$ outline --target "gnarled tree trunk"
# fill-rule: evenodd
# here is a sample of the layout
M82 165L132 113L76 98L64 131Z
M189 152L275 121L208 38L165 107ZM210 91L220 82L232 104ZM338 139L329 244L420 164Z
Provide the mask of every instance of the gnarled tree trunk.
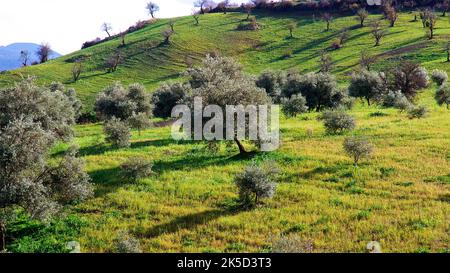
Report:
M235 141L238 146L240 153L240 154L244 154L248 152L246 151L245 148L240 141L236 138L235 137Z

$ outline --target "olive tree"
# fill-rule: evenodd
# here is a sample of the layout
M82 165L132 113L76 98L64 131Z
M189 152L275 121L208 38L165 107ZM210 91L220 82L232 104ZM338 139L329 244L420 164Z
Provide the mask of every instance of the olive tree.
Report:
M0 89L0 251L5 248L4 241L6 226L6 220L20 208L26 212L33 218L41 220L47 220L64 204L85 199L93 195L89 177L84 170L83 162L76 158L76 152L72 149L56 163L48 163L48 157L50 150L57 141L69 141L73 134L71 127L75 121L75 111L69 98L60 90L50 90L50 88L37 86L32 78L19 82L10 88Z
M138 130L139 134L140 135L141 135L141 131L151 127L153 124L150 120L148 115L147 115L144 113L139 113L137 114L133 113L133 115L127 119L129 126L133 129Z
M121 148L125 148L130 146L130 139L131 137L130 128L126 122L113 117L105 123L103 129L106 136L106 141L110 143L114 146Z
M440 86L447 82L448 78L448 75L446 71L436 69L432 71L431 79L439 86Z
M282 94L284 97L289 98L293 95L300 94L306 98L307 105L309 109L319 111L325 108L335 108L341 106L347 96L347 94L344 89L339 88L335 77L328 73L309 73L305 75L301 75L297 73L292 73L287 76L286 83L283 87Z
M263 88L270 97L276 102L278 101L281 94L281 90L286 81L286 77L285 73L278 71L274 71L268 70L261 73L256 80L256 85L261 88Z
M102 92L98 96L95 103L95 110L98 117L102 120L107 120L114 117L121 120L126 120L134 114L144 113L149 117L151 116L153 108L150 95L148 94L143 86L139 84L132 84L126 89L118 82L108 87Z
M172 110L177 104L185 99L187 93L190 92L190 84L174 83L164 83L154 92L151 99L154 106L153 114L157 117L162 118L170 118Z
M356 124L354 118L342 111L328 111L323 114L321 118L323 119L324 125L328 134L341 134L345 132L352 131L356 128Z
M385 83L383 79L378 72L372 72L365 70L355 73L353 73L351 78L350 85L348 89L349 91L349 95L354 97L363 98L366 100L369 106L371 105L371 101L375 100L379 100L383 95L386 89Z
M83 105L81 101L78 99L76 91L74 88L67 88L60 82L52 82L49 87L50 91L52 92L56 92L58 91L65 95L68 100L71 104L73 111L74 109L75 118L78 119L82 114Z
M334 19L332 15L329 13L324 13L322 16L322 20L326 22L326 31L329 31L330 29L330 25L333 19Z
M155 18L155 13L159 11L160 9L160 8L156 3L152 2L148 2L146 6L146 8L148 12L151 16L153 18Z
M373 151L373 146L370 142L363 138L351 137L350 138L346 138L343 145L345 151L349 156L353 158L355 166L356 165L358 165L359 161L363 158L368 158L372 155Z
M393 72L393 90L400 90L409 100L413 100L416 96L419 90L427 87L429 83L429 79L427 70L416 63L408 61L404 61L395 68Z
M290 99L284 98L282 101L284 114L288 117L294 117L298 115L299 114L304 113L308 111L308 106L306 106L306 99L300 94L295 94L297 95L293 95Z
M187 99L188 103L192 105L195 97L201 97L204 105L216 105L222 108L223 113L228 104L234 106L241 105L245 107L250 105L255 106L264 105L268 105L271 101L269 97L263 89L257 87L253 78L245 74L241 65L230 58L215 56L207 56L200 67L190 68L185 72L186 76L192 89ZM238 138L237 129L234 133L235 141L241 154L247 152L241 142L243 140ZM249 123L248 119L246 119L246 128Z
M42 43L39 47L37 51L36 52L37 57L38 55L39 61L40 63L44 63L48 61L53 52L51 48L50 44L46 43Z
M371 23L371 33L373 36L375 40L375 46L379 46L383 37L387 34L386 30L384 30L380 21L375 21Z
M255 162L245 168L243 172L236 175L234 180L239 190L239 196L242 203L246 205L252 205L257 204L260 199L265 198L272 198L275 193L277 185L276 183L277 179L278 169L273 163L267 162L262 166L258 166Z
M450 100L450 86L447 84L442 84L438 89L435 96L436 100L439 105L443 105L446 104L446 105L449 110Z
M360 27L364 27L364 23L367 18L369 15L369 14L366 9L362 8L363 9L359 9L356 14L357 15L357 19L358 19L360 23Z

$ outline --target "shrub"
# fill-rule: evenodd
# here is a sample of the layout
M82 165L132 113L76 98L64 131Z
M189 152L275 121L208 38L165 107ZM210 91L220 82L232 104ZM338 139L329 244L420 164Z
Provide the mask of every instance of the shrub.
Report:
M139 181L138 180L149 176L153 173L152 169L153 167L153 163L149 161L144 158L139 157L135 157L130 159L121 165L120 167L122 175L125 179L128 179L133 182Z
M149 118L146 114L142 113L136 114L132 113L134 114L127 120L129 125L132 129L138 130L139 134L140 135L141 135L141 131L145 129L150 128L153 124L149 119Z
M85 164L83 160L77 157L78 152L78 148L72 146L66 153L63 159L58 166L53 167L49 173L49 181L52 181L54 185L53 187L56 192L58 192L58 200L63 203L76 202L81 200L85 200L93 196L93 188L90 177L85 171Z
M115 248L117 253L142 253L142 251L140 245L139 240L138 240L127 232L123 231L118 234L118 235L114 241Z
M382 77L379 73L363 70L357 73L353 73L350 84L349 88L348 88L350 96L361 98L365 99L370 107L372 100L378 100L382 97L383 93L386 88Z
M144 87L139 84L132 84L126 90L120 83L116 83L113 85L108 87L101 93L98 96L95 103L95 110L98 117L102 120L106 120L114 117L121 120L126 120L134 114L143 113L149 117L151 116L153 107L151 102L151 98L147 93Z
M251 31L255 31L260 29L261 27L259 23L257 21L255 17L251 18L249 23L246 23L242 22L237 26L237 30L244 31L250 30Z
M129 147L130 145L130 138L131 136L130 129L126 123L116 118L112 118L104 124L104 132L106 136L106 141L117 147Z
M265 71L257 78L256 83L257 87L263 88L270 97L276 102L278 102L281 94L281 89L285 83L286 79L286 75L283 73L279 71Z
M400 64L393 72L393 86L396 90L400 90L409 100L413 100L416 96L419 90L428 87L429 79L427 70L416 63L405 61Z
M303 75L294 72L289 74L282 89L282 94L284 97L289 98L295 94L302 94L306 99L307 105L310 110L314 109L318 111L324 108L335 108L341 106L347 95L344 90L339 88L336 80L334 76L328 73L310 73Z
M448 78L448 74L444 71L443 70L439 70L435 69L437 70L433 70L432 75L431 77L434 82L439 86L440 86L447 82Z
M297 95L293 95L290 99L283 99L282 104L283 102L283 110L284 114L288 117L294 117L298 115L299 114L304 113L308 111L308 107L306 105L306 100L302 95L298 94Z
M244 172L240 173L235 176L235 182L239 190L240 199L244 204L248 205L257 204L259 199L264 198L271 198L274 196L276 189L276 175L278 174L278 170L276 166L272 163L267 163L263 166L259 166L254 163L250 164L252 165L247 166Z
M188 85L179 83L175 83L173 84L164 84L157 90L153 93L152 98L152 103L154 104L154 108L153 112L154 116L161 118L167 118L171 117L171 113L173 108L181 101L186 98L186 94L190 89Z
M401 91L389 91L383 98L383 106L388 107L393 107L398 109L402 111L406 111L412 107L413 106L412 104Z
M322 117L326 131L329 134L340 134L345 132L354 130L356 128L356 124L354 118L344 112L340 111L328 111L324 113Z
M446 104L447 106L447 108L449 108L450 102L450 87L448 84L444 84L440 86L436 93L435 98L437 102L439 105L443 105Z
M297 235L293 234L289 234L289 235L280 236L278 239L273 241L272 246L272 253L312 253L314 249L313 242L310 240L304 240L300 237Z
M428 110L425 106L414 106L408 110L408 117L411 119L415 119L425 118L428 114L429 111Z
M353 158L355 166L356 164L357 166L361 158L369 158L373 152L373 146L371 143L364 139L359 139L355 137L350 137L352 138L346 138L343 145L345 151L349 156Z

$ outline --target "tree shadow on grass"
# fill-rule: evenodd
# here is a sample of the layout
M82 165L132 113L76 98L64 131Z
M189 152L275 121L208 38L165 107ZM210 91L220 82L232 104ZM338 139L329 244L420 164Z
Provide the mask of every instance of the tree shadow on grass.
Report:
M144 141L136 142L132 142L129 148L125 149L140 149L144 147L161 147L173 145L182 145L186 144L193 143L189 141L175 140L167 138L168 139L159 139ZM79 149L79 156L88 156L101 155L111 151L117 151L122 149L111 145L100 144L96 145L85 147ZM63 151L54 155L56 156L60 155L65 152Z
M141 233L135 235L147 238L153 238L158 237L164 234L175 233L181 229L185 229L192 230L198 226L206 224L212 221L221 217L236 215L241 211L237 206L236 208L216 209L190 214L183 216L177 217L173 220L169 222L163 224L157 225Z
M158 173L163 173L167 171L191 170L205 168L209 166L224 166L235 163L239 162L243 162L251 160L258 152L250 152L245 154L239 154L232 156L226 155L222 155L208 154L206 153L198 155L187 155L181 158L174 160L168 161L162 160L155 162L153 169Z
M104 196L109 193L115 191L128 182L126 180L122 179L119 168L110 168L108 169L103 169L92 171L88 173L91 178L93 183L96 185L95 190L95 196L100 197Z
M309 179L313 178L317 175L326 174L336 174L340 173L342 177L343 176L345 176L356 167L353 164L349 163L338 163L338 164L330 166L321 166L308 171L299 173L298 176L303 178L305 179Z

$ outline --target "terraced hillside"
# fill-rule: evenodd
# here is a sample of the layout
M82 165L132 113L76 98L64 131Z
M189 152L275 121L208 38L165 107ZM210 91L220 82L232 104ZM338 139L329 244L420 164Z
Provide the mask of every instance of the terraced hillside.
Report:
M142 29L126 36L126 47L120 47L120 38L115 39L84 50L76 52L45 64L9 72L0 76L0 86L8 85L26 75L35 75L43 85L58 80L76 89L89 110L97 93L114 81L126 83L140 82L146 85L150 90L154 90L162 81L175 80L186 67L186 58L190 57L197 62L208 53L215 52L234 57L241 62L249 73L255 74L267 69L287 69L294 68L303 71L317 71L320 52L330 47L344 29L348 29L350 36L343 49L330 52L335 62L334 72L342 79L358 65L360 55L363 51L375 56L379 56L378 63L380 67L392 64L391 59L403 57L420 61L427 69L438 68L450 71L449 65L443 62L445 55L442 45L450 40L450 24L447 18L439 18L436 39L430 41L425 38L425 32L420 21L412 22L413 14L405 13L401 14L395 28L388 28L388 34L383 40L381 46L374 47L374 41L369 27L360 28L359 23L354 16L337 17L331 25L331 31L325 31L325 24L317 16L286 13L256 13L257 20L262 26L261 31L238 31L237 27L247 16L241 13L230 13L226 14L208 14L201 17L199 26L190 16L176 19L174 36L170 45L164 45L161 31L168 28L168 19L160 20ZM124 60L115 73L107 73L104 64L106 59L119 49ZM75 60L81 57L87 58L84 72L78 82L72 83L71 71ZM288 22L296 22L298 27L294 32L294 38L289 38ZM378 19L381 15L372 15L370 19Z

